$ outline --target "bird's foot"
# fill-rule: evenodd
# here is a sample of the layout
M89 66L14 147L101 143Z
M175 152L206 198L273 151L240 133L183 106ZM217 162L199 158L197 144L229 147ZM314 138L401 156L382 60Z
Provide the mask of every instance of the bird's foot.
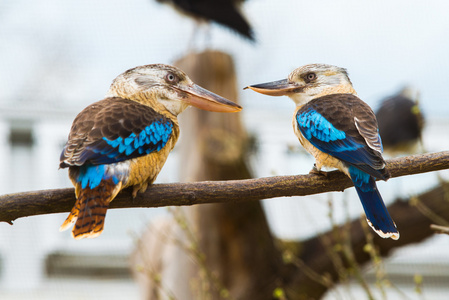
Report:
M137 195L138 191L139 190L134 187L132 193L132 198L135 199Z
M324 171L319 170L316 166L316 164L314 164L312 169L309 172L309 174L313 174L327 177L328 175L328 173Z
M145 182L138 185L134 185L132 195L133 199L136 198L138 192L139 193L143 193L147 190L148 184L148 182Z

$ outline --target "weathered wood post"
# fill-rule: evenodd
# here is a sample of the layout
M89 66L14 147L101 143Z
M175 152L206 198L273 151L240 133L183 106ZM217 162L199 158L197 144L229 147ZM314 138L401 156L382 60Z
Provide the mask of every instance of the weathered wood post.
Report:
M205 256L206 265L234 299L272 299L272 294L277 282L281 260L280 254L276 248L261 203L256 201L237 204L210 204L185 208L191 216L201 249ZM192 108L181 119L182 124L181 157L181 179L186 181L244 179L252 177L247 161L249 143L247 134L242 124L242 113L230 114L212 113ZM198 84L233 101L238 101L238 90L236 74L232 57L222 52L214 51L207 51L196 54L189 54L174 63L182 69ZM220 299L219 291L211 289L213 299Z

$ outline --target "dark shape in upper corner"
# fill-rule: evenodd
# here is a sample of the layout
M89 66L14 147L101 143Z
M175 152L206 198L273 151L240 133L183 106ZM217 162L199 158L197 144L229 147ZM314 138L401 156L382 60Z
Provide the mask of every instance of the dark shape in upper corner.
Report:
M255 40L253 30L248 22L240 12L239 7L244 0L155 0L161 3L167 3L173 5L178 10L192 17L197 19L216 22L229 28L237 32L254 43Z

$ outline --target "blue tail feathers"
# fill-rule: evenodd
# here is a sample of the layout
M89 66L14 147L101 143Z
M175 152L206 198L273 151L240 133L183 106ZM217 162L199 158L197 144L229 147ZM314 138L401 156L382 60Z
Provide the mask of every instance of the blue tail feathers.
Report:
M376 232L380 236L384 238L391 238L397 240L399 237L399 233L394 222L390 216L379 192L374 178L368 174L352 166L348 168L350 175L364 209L367 220L369 224Z

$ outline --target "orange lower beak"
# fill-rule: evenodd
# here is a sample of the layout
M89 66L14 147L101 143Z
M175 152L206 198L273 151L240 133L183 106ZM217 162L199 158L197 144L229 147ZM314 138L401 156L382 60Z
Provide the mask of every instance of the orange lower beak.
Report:
M187 93L187 97L182 100L185 101L189 104L198 108L209 111L218 112L237 112L242 110L241 106L227 99L209 91L195 84L193 84L181 90L186 93Z

